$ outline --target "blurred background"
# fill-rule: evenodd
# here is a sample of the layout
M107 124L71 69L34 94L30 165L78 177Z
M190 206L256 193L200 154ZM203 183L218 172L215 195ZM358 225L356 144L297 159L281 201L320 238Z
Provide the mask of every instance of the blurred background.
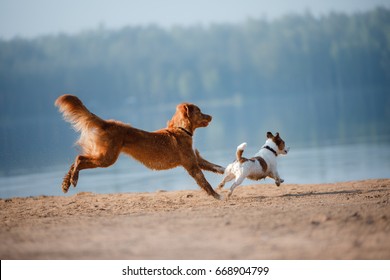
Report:
M112 0L108 1L0 0L0 197L61 194L61 181L78 151L73 145L78 136L63 119L54 106L55 99L63 93L78 95L90 110L103 118L120 120L142 129L152 131L164 127L175 111L176 104L186 101L199 105L204 112L214 117L209 127L196 130L195 145L208 160L226 166L234 159L236 146L244 141L249 144L245 155L250 157L264 144L266 131L279 132L291 149L290 154L280 158L280 172L287 183L320 183L386 177L390 176L390 1L310 0L289 1L233 0L162 1ZM82 171L77 191L110 192L149 191L198 188L182 168L164 172L152 172L124 155L115 166L108 169ZM213 187L223 178L219 175L206 174Z

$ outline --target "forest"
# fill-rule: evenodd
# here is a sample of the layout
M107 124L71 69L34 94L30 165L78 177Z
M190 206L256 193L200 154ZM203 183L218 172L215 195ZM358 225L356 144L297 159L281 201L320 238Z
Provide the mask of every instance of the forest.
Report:
M0 175L12 174L20 170L68 163L74 155L72 145L77 136L63 120L54 105L55 99L64 92L78 95L90 110L101 117L120 120L146 130L154 130L164 127L180 102L189 101L199 105L203 111L213 116L213 121L208 128L196 132L196 144L202 150L230 149L233 155L236 146L244 140L256 147L262 145L267 131L279 132L292 146L299 147L321 145L344 144L362 141L390 142L390 9L378 8L371 11L351 15L332 13L317 18L309 13L298 15L291 14L272 21L264 19L249 19L239 24L215 24L207 26L175 27L167 29L156 26L131 26L116 30L109 30L102 27L76 34L56 34L31 39L17 38L0 41Z

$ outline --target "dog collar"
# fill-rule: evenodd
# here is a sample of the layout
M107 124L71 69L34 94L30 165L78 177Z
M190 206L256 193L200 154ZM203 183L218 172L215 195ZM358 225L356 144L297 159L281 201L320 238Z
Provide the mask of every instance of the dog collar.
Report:
M277 152L273 149L267 145L267 146L262 147L270 151L277 157Z
M185 132L185 133L191 137L193 136L193 134L184 128L180 127L177 127L180 129Z

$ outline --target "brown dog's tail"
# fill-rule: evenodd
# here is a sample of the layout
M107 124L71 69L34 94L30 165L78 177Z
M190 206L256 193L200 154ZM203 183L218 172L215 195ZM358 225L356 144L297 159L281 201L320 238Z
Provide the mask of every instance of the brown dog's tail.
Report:
M75 96L66 94L59 97L55 102L55 106L57 106L62 114L65 120L71 123L73 127L77 132L81 132L80 139L76 142L82 149L85 154L93 155L97 152L96 149L97 148L96 143L99 143L99 139L101 142L101 137L99 134L104 131L104 127L105 121L100 118L89 111L83 104L80 99Z
M245 147L246 149L247 143L243 142L245 143L240 144L237 148L236 155L236 160L240 162L242 161L242 157Z
M83 104L79 98L73 95L66 94L59 97L55 102L55 106L57 106L62 114L65 120L71 123L75 130L78 132L86 131L94 127L99 127L104 121L89 111Z

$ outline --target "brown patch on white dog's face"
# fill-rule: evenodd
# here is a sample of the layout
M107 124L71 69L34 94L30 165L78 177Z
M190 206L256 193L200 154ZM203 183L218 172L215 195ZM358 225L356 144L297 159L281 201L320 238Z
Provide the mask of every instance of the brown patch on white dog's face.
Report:
M278 149L278 154L287 154L289 149L288 148L286 149L285 141L280 137L279 132L277 132L275 136L270 132L267 132L267 137L268 139L272 139L273 142L277 145Z
M279 133L276 133L276 136L274 137L274 141L276 145L277 145L279 150L282 151L285 149L285 143L283 139L279 136Z

